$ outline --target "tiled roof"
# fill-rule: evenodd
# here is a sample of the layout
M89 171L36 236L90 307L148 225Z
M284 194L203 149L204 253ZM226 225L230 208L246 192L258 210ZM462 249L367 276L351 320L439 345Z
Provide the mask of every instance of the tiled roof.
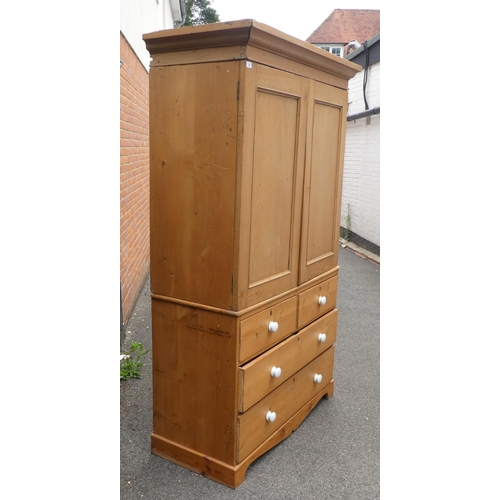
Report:
M360 43L370 39L380 32L380 10L342 9L336 9L328 17L306 40L311 43L341 43L346 44L352 40L356 40Z

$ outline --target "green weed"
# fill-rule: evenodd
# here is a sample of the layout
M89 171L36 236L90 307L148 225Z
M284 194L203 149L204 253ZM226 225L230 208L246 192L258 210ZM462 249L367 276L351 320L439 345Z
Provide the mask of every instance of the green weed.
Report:
M141 357L148 353L150 350L145 350L140 342L132 342L130 348L129 352L122 353L122 358L120 361L120 379L140 378L141 372L141 367L143 366L143 362L141 361Z

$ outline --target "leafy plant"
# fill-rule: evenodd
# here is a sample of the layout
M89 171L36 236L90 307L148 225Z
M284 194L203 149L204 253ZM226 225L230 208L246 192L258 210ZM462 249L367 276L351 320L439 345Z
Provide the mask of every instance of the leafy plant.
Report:
M150 350L145 350L140 342L132 342L129 351L125 353L122 353L120 361L120 379L140 378L141 372L141 367L143 366L143 362L141 361L141 357L148 353Z

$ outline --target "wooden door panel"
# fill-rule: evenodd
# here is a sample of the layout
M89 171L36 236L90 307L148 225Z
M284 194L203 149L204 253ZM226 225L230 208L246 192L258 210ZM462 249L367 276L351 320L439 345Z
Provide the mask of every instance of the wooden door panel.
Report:
M340 110L336 107L318 101L314 102L314 129L312 139L311 165L314 165L310 173L309 218L306 260L309 265L320 259L327 258L333 255L335 249L333 246L334 242L335 194L332 190L336 180L336 162L338 155L338 142L332 139L331 135L339 123Z
M339 260L337 255L340 223L340 211L344 141L343 123L346 118L346 96L338 89L315 82L311 82L311 95L308 111L308 131L304 187L304 199L300 270L299 282L302 283L334 268Z
M257 88L255 118L254 161L253 169L250 236L249 286L253 287L261 283L291 272L292 257L293 211L293 190L295 167L295 156L298 113L298 97L273 93Z
M302 186L304 165L307 94L307 80L299 77L263 66L255 64L250 67L245 64L241 74L244 101L240 112L245 114L245 126L243 131L240 220L236 222L240 232L239 246L238 307L244 308L281 293L297 285L300 237Z

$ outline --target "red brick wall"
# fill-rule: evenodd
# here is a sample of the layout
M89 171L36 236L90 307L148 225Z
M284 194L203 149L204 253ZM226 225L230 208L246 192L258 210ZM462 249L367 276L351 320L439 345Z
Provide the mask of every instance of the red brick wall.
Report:
M123 322L126 325L149 270L149 105L149 74L120 32L120 57L122 62L120 72L120 270Z

